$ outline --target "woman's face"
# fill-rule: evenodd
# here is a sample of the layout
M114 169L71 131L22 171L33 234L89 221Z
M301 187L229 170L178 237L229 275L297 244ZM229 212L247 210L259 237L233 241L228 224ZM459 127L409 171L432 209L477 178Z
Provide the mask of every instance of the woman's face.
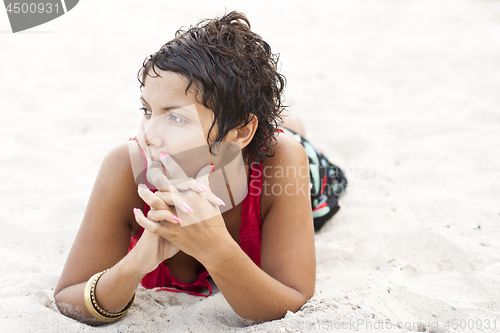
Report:
M216 167L210 175L210 184L211 190L228 204L220 211L228 210L232 207L229 203L239 204L246 195L246 185L247 175L241 152L242 147L234 143L236 132L230 132L221 143L215 146L211 155L207 137L214 118L213 111L204 106L196 100L194 85L186 92L188 79L181 75L173 72L156 70L160 76L155 77L155 73L149 72L153 77L147 76L141 98L144 115L141 123L139 135L139 145L148 157L148 172L158 168L170 178L160 160L160 153L164 152L170 155L184 171L188 177L195 178L202 167L212 164ZM217 126L213 127L211 138L217 133ZM231 189L231 200L226 183Z
M184 170L189 177L193 177L202 167L211 163L211 158L206 138L213 120L213 112L198 102L196 98L194 85L186 92L188 78L174 72L157 70L159 76L155 77L154 71L150 70L152 76L147 76L141 99L144 115L141 123L139 135L139 145L154 164L160 162L160 152L164 152L170 155Z

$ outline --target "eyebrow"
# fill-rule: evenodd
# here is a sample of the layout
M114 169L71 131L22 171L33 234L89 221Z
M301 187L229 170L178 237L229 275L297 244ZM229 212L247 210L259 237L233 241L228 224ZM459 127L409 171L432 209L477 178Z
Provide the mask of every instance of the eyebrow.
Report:
M182 107L180 106L169 106L162 108L162 110L167 111L174 109L178 109ZM149 102L148 104L147 102L143 97L142 95L140 98L140 100L149 106Z

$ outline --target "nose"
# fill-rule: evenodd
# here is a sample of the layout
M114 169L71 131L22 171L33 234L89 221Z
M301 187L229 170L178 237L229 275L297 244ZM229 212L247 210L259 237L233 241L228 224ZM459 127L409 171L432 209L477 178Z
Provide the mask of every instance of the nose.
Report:
M160 134L160 130L158 125L157 117L154 117L143 123L143 137L145 144L149 147L158 147L156 148L162 147L163 141L163 140Z

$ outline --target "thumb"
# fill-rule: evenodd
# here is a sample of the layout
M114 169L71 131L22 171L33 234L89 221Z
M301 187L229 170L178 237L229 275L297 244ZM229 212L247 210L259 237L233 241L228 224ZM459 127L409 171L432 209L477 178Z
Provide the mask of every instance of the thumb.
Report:
M155 167L149 167L148 166L146 175L148 180L150 184L154 185L159 191L169 191L169 181L160 169L161 168Z

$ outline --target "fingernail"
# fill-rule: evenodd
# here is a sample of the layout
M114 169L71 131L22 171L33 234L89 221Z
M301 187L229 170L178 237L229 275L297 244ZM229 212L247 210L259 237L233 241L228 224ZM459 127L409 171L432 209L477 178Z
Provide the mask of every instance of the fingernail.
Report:
M174 215L173 216L173 220L178 223L181 223L182 222L181 219Z
M216 201L220 204L224 206L226 206L226 205L223 200L218 197L216 197Z
M193 213L194 212L192 208L186 203L184 201L183 207L184 205L184 207L189 213Z
M136 208L133 209L134 215L137 215L138 214L140 210Z
M160 154L160 159L162 160L168 157L168 154L164 153L166 152L161 151Z
M209 191L205 186L200 183L198 183L199 187L204 191L208 191L207 192Z

